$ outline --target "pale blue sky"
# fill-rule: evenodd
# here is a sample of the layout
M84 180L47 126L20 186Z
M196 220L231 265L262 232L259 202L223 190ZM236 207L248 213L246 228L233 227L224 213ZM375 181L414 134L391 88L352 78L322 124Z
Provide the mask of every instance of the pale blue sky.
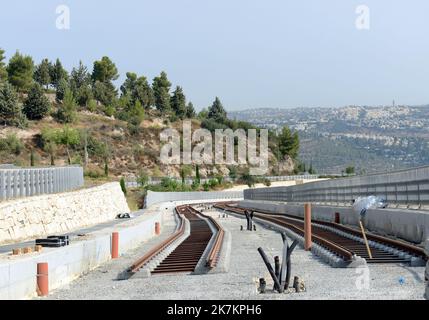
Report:
M251 107L285 107L363 105L390 104L393 99L402 104L429 104L429 0L294 0L205 0L122 0L118 1L72 0L14 0L2 2L0 14L0 46L6 50L8 59L17 49L24 53L32 55L37 62L46 57L54 59L58 56L69 70L81 60L91 68L94 60L106 54L116 63L122 76L128 71L135 71L151 79L162 70L166 71L174 85L180 84L198 109L209 105L215 96L219 96L229 111ZM67 31L55 29L56 5L67 4L71 10L71 29ZM364 4L370 8L370 30L359 31L355 28L356 6Z

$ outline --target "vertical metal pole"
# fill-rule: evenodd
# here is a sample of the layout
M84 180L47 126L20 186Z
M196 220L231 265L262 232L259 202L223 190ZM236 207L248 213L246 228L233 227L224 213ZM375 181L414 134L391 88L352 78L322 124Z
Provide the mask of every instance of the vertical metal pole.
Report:
M278 289L279 293L281 293L283 292L283 288L282 288L268 259L262 248L258 248L258 252L259 252L263 260L266 265L269 272L274 282L276 288Z
M304 226L305 250L307 251L311 250L312 243L312 239L311 220L311 205L310 203L306 203L304 207Z
M280 282L282 287L284 287L286 282L286 275L287 263L288 247L288 243L287 238L285 233L281 233L282 238L283 242L283 252L281 268L280 275Z

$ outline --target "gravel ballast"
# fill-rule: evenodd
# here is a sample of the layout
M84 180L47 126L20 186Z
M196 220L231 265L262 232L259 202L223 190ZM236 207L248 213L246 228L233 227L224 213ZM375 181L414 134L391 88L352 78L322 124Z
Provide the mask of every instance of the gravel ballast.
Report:
M116 276L152 247L167 237L174 229L174 221L170 210L171 217L166 217L164 229L160 237L150 240L137 249L129 252L118 259L110 262L81 277L69 285L54 292L45 299L141 299L145 300L156 299L265 299L273 300L308 299L424 299L425 286L424 279L424 267L412 267L396 264L373 265L363 268L332 268L315 256L298 246L292 254L292 282L294 276L298 276L305 282L306 292L280 294L272 292L272 281L266 267L256 249L261 246L272 261L277 254L281 257L282 241L279 233L261 226L257 224L257 231L240 231L241 224L245 230L246 220L231 216L219 219L219 213L215 211L205 211L204 213L212 216L232 235L231 252L229 256L229 273L213 273L201 275L177 274L152 276L148 278L138 278L121 281L116 280ZM263 294L258 293L259 278L265 278L267 285L267 292Z

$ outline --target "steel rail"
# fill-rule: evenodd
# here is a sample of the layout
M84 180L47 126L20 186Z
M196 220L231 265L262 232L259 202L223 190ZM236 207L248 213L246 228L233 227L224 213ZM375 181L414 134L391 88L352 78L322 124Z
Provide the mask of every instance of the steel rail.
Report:
M133 265L129 268L129 272L134 273L138 272L142 267L150 261L150 260L161 252L175 241L184 234L185 228L184 229L185 223L184 218L181 214L182 206L180 206L174 209L179 219L179 225L177 231L175 232L165 240L158 245L153 248L147 253L142 257L133 263Z
M210 216L206 215L192 207L190 207L193 211L202 216L210 220L212 224L216 227L217 231L214 243L211 248L207 258L206 261L206 266L210 268L214 268L216 266L223 241L224 237L224 230L216 220Z

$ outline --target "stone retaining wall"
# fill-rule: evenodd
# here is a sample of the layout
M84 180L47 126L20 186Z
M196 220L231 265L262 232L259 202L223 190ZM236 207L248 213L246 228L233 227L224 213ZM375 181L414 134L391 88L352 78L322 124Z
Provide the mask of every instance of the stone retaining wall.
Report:
M51 194L0 202L0 243L22 240L57 233L69 232L75 229L104 222L115 218L117 214L130 211L125 198L118 182L114 182L91 188L76 191L57 194Z

